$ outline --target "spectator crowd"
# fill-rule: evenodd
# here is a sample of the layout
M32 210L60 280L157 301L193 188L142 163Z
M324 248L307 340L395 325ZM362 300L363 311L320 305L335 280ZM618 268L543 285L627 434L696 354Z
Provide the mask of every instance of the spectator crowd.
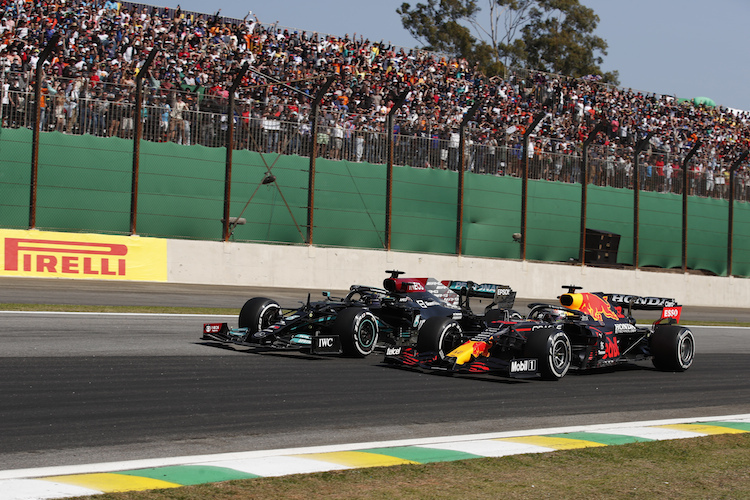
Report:
M607 125L591 147L590 181L601 186L634 187L634 148L643 139L647 141L639 160L641 189L681 193L683 175L688 174L691 194L726 198L730 165L750 144L750 113L605 85L593 77L578 79L533 72L511 72L504 77L488 77L466 61L422 50L403 48L350 35L334 36L264 24L251 12L242 20L140 4L75 0L1 0L4 14L0 23L0 49L3 127L34 127L32 84L40 52L57 34L60 41L44 64L40 130L132 138L134 131L134 88L136 76L142 77L146 91L142 116L145 140L224 146L230 118L236 126L235 147L267 152L308 155L313 139L321 156L336 160L385 162L387 118L395 103L406 97L394 118L394 148L397 163L430 168L458 168L460 124L474 102L482 103L468 125L466 168L478 173L519 176L523 159L523 136L535 116L545 115L526 152L533 178L580 183L582 144L600 122ZM312 139L311 104L316 91L331 74L336 77L318 113L318 135ZM249 67L237 90L235 116L227 117L228 91L244 63ZM737 198L750 200L750 173L744 164L738 169ZM683 158L700 141L701 148L684 173ZM147 74L139 75L150 50L159 50Z

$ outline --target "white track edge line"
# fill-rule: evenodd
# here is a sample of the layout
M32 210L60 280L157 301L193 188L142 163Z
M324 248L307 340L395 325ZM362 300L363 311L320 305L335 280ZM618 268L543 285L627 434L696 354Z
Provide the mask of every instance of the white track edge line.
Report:
M238 460L263 457L317 453L324 453L359 450L359 449L438 444L450 442L469 441L503 438L588 431L607 430L629 427L645 427L702 422L750 419L750 414L740 414L709 417L680 418L648 421L585 425L540 429L426 438L368 442L281 449L230 453L146 459L67 466L58 466L0 471L0 479L26 479L47 476L110 472L146 468L197 464L206 462Z

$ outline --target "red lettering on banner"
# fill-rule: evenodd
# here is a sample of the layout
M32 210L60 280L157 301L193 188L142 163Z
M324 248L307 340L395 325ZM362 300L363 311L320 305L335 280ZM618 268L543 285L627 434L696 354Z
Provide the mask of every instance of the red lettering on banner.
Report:
M97 275L100 273L97 271L92 269L92 259L89 257L85 257L84 260L84 268L83 273L87 275Z
M62 256L62 265L61 272L68 274L78 274L78 257L66 256Z
M95 243L72 241L14 238L5 238L4 253L4 271L18 271L21 263L23 272L78 274L90 275L125 276L127 268L126 259L122 258L116 259L112 257L125 256L128 252L127 245L110 243ZM80 260L85 255L82 267Z
M56 273L55 267L57 263L57 259L53 256L47 255L37 255L37 272L45 272Z
M101 264L102 262L101 273L103 275L116 275L116 272L112 271L109 270L109 259L103 258Z

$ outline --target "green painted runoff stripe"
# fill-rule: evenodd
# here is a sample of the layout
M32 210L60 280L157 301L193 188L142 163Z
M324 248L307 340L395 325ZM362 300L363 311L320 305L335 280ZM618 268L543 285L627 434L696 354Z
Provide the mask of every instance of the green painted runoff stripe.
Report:
M386 455L402 459L420 463L444 462L480 458L484 458L483 456L457 451L415 446L402 446L404 447L381 448L364 449L359 451L377 454Z
M607 445L618 445L639 442L650 442L655 440L646 438L614 434L610 434L591 432L572 432L570 433L555 434L545 435L548 437L557 437L590 441Z
M721 427L725 427L750 432L750 423L744 422L725 422L715 421L717 422L711 421L713 422L707 422L704 424L711 425Z
M157 479L185 486L241 479L250 479L262 477L257 475L248 473L225 467L192 465L184 466L172 466L132 470L117 472L116 474Z

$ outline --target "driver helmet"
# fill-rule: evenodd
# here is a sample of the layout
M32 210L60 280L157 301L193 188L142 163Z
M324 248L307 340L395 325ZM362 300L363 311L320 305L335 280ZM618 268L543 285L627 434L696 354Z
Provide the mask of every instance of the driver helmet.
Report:
M562 321L570 314L566 311L561 309L551 309L545 312L542 319L547 322L553 323Z

